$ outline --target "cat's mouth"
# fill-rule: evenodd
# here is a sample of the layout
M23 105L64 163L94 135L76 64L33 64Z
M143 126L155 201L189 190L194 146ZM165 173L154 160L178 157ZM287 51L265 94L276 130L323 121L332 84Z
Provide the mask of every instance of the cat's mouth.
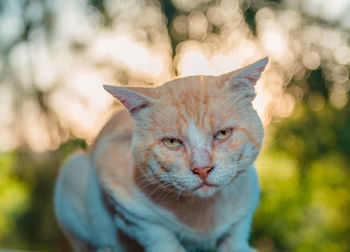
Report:
M209 183L205 181L199 185L192 190L195 191L199 189L204 190L202 191L206 191L213 187L218 187L218 185Z

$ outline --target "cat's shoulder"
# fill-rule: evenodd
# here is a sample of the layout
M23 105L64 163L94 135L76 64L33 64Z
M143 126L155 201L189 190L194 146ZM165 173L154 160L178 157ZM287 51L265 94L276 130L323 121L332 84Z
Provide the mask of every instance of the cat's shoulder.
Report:
M133 131L135 124L128 112L124 109L122 109L112 116L112 117L108 122L103 128L98 136L95 141L90 150L90 155L99 172L111 170L115 170L115 166L118 166L119 171L122 171L124 169L128 169L131 163L131 157L130 150L131 142Z
M98 142L98 140L104 137L114 134L125 134L132 133L135 123L134 121L129 114L126 109L120 109L115 113L102 129L99 134L95 142Z
M130 150L131 142L134 126L134 122L126 110L123 109L117 112L108 122L101 131L90 150L90 154L92 162L96 168L101 180L108 184L110 188L118 189L120 193L124 192L124 197L129 197L131 193L129 190L133 176L133 162Z
M99 133L91 147L90 152L92 154L97 151L100 145L107 140L109 142L120 142L131 141L132 133L135 126L135 122L132 119L126 109L121 109L117 111L105 125Z

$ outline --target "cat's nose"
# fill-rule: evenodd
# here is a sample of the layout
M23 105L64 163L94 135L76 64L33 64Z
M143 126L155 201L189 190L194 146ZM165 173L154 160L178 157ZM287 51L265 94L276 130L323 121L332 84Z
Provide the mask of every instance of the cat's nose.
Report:
M209 174L213 169L215 167L211 166L207 166L203 167L196 167L192 169L192 171L193 173L198 175L203 181L207 178Z

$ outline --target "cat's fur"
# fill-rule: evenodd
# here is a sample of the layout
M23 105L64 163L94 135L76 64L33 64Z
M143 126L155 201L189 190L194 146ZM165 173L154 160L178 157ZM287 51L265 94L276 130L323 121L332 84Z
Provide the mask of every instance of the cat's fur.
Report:
M57 180L55 194L55 212L60 225L77 250L86 251L102 250L108 248L112 251L138 251L142 250L159 252L184 251L194 248L214 248L218 251L251 251L248 242L251 220L259 199L259 189L257 177L253 163L259 151L263 137L263 127L251 103L255 96L254 86L267 64L267 57L249 66L221 76L195 76L176 79L156 88L104 86L115 97L127 108L117 113L103 129L88 153L79 153L72 156L63 167ZM164 137L180 139L183 143L179 148L173 149L166 147L163 141ZM200 186L204 182L194 170L195 167L211 167L207 174L206 185ZM218 141L214 138L217 131L233 128L231 135L226 139Z

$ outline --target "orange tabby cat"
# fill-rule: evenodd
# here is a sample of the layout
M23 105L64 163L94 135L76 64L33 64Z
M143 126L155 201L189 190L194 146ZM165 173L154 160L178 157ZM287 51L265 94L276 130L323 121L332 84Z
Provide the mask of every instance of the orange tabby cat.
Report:
M105 86L105 88L127 108L118 112L103 129L88 153L79 153L72 156L62 169L56 184L55 197L55 212L60 225L78 251L153 251L158 252L185 251L195 248L222 251L253 251L247 243L252 216L258 202L259 190L257 176L253 164L260 149L263 136L263 128L261 122L251 104L255 96L254 86L265 68L268 60L264 58L246 67L221 76L195 76L176 79L155 88Z

